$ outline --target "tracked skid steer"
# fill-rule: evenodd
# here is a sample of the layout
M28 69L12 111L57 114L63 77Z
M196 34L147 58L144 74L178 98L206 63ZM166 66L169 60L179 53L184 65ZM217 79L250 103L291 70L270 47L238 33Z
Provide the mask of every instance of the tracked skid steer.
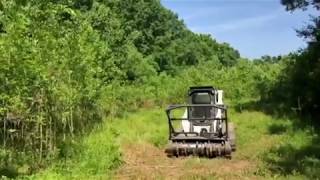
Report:
M218 90L210 86L203 86L201 87L190 87L188 94L188 100L189 104L183 105L170 105L166 110L169 126L169 144L165 150L168 157L172 157L187 156L191 155L210 158L217 157L224 157L231 158L231 153L236 150L234 128L233 124L228 122L227 112L227 108L223 103L223 90Z

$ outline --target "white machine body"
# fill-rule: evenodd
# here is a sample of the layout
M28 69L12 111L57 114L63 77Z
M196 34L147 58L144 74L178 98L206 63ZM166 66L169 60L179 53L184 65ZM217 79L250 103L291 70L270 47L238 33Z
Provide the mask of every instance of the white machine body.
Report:
M215 90L215 99L213 104L218 105L223 105L223 90ZM191 124L189 120L182 120L182 128L184 132L190 132L191 127ZM203 129L206 129L208 133L209 131L210 133L210 126L198 126L194 125L192 129L193 129L193 133L194 132L200 133ZM222 128L220 127L216 127L218 126L218 123L221 127L221 123L217 122L219 121L214 121L213 124L213 131L216 132L218 128ZM222 118L222 114L221 109L217 109L217 111L215 115L215 118ZM188 110L186 109L182 117L182 118L187 119L188 117Z

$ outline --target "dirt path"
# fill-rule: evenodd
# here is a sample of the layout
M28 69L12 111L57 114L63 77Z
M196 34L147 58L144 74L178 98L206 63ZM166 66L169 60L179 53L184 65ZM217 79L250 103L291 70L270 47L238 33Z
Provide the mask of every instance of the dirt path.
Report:
M270 128L274 124L279 124L279 120L260 112L254 111L246 111L241 113L231 112L230 117L236 125L237 141L237 151L232 154L232 159L218 158L210 159L193 157L177 158L167 158L163 148L159 148L155 145L163 146L166 142L167 126L165 119L164 114L161 110L153 110L149 111L143 111L127 117L124 121L117 121L116 128L122 130L119 133L119 141L123 155L124 164L115 172L115 179L209 179L265 179L276 178L269 169L268 162L265 161L266 153L270 152L272 148L284 141L288 138L285 133L275 134L270 133Z
M122 147L125 163L116 173L115 179L218 179L242 179L245 175L248 179L248 174L252 174L255 169L255 163L245 160L234 158L231 160L221 158L211 159L204 159L191 157L183 158L167 158L163 150L156 147L150 144L127 144Z

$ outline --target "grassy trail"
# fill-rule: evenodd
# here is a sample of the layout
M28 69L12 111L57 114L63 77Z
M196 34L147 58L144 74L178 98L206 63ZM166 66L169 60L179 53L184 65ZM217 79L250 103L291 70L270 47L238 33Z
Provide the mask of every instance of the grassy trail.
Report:
M115 177L119 179L129 179L133 178L146 179L182 179L187 178L191 179L206 178L221 178L225 179L234 178L269 178L276 177L267 165L266 160L269 151L286 142L287 138L293 138L288 134L292 126L292 122L285 119L276 119L263 113L254 111L245 111L241 113L231 111L231 119L236 125L237 142L238 148L237 152L233 154L232 160L222 159L224 158L208 159L191 157L183 158L176 158L168 159L164 153L164 147L167 142L167 122L163 109L154 109L152 110L144 110L128 116L124 118L114 120L112 126L119 126L119 135L118 139L123 153L124 163L116 172Z
M245 112L241 114L235 113L230 117L237 126L238 150L233 156L232 160L222 159L224 158L209 159L189 157L185 158L176 158L170 159L165 156L163 148L167 141L167 122L163 112L160 110L145 110L128 117L120 126L123 131L120 135L119 139L124 157L125 164L117 171L115 177L121 179L139 178L143 179L154 178L166 179L191 178L207 178L211 177L228 178L253 177L259 166L259 156L274 143L281 140L282 136L268 136L267 130L270 119L257 112ZM156 133L152 134L154 130ZM260 117L260 119L255 118Z
M29 179L317 179L320 175L320 153L319 138L312 127L298 127L295 120L283 118L276 118L257 111L247 111L237 112L232 109L229 110L231 120L236 125L237 149L231 160L222 158L210 159L192 157L182 158L167 158L164 152L164 148L167 143L168 133L167 120L163 108L156 108L152 109L144 109L137 112L124 114L122 118L108 119L80 143L82 151L68 161L56 164ZM118 147L120 148L121 156L119 154Z
M261 112L253 111L244 111L241 113L231 110L230 119L235 123L236 127L237 142L238 150L233 155L232 161L223 158L209 159L191 157L185 158L178 158L168 159L164 153L164 147L167 142L167 122L163 109L154 109L152 110L144 110L128 116L124 118L113 121L112 126L116 127L119 131L119 135L118 139L123 153L124 163L115 173L114 177L118 179L186 179L200 179L198 178L211 179L221 178L226 179L238 179L246 178L250 179L273 178L288 179L292 178L299 179L311 178L313 174L307 174L304 167L298 165L293 162L289 162L295 157L286 157L286 153L293 153L291 152L281 152L281 148L289 145L298 149L306 146L313 139L311 133L304 131L294 129L294 123L288 119L284 119L274 118Z

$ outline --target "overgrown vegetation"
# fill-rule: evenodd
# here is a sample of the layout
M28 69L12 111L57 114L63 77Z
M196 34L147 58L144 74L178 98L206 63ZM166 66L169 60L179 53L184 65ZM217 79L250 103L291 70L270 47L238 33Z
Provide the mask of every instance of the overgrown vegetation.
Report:
M43 167L54 158L64 155L64 146L69 146L75 136L81 136L102 120L106 116L115 116L149 103L161 104L163 100L168 99L168 93L164 91L172 83L170 79L182 69L205 62L214 62L220 66L231 66L235 64L239 54L227 44L219 44L208 36L192 34L173 13L163 8L158 1L80 1L49 1L1 1L0 18L1 29L0 38L0 79L1 87L0 92L1 140L4 151L1 162L3 167L8 164L31 165L29 174ZM166 87L161 84L168 83Z
M121 144L121 152L130 156L136 161L133 167L129 166L127 170L135 169L129 173L124 169L124 177L129 174L131 178L148 178L159 179L167 177L168 174L176 174L172 178L176 179L180 178L193 179L230 178L287 179L313 179L319 177L319 146L313 144L318 138L313 127L305 123L301 123L298 119L286 118L279 118L254 110L244 109L241 113L230 107L230 118L236 125L238 151L233 154L232 160L220 158L214 159L197 158L177 159L168 159L163 153L163 148L167 143L167 139L168 131L166 118L163 108L142 109L134 113L127 113L121 118L109 119L104 122L104 127L98 128L96 132L89 136L84 138L87 150L79 156L72 157L73 161L68 161L67 166L63 163L52 166L48 169L28 178L35 179L101 179L114 178L119 176L116 171L111 171L105 162L110 162L112 155L108 154L109 145L105 144L111 140L106 137L111 137L117 142L111 141L112 143ZM144 151L146 156L153 154L155 150L160 151L162 155L158 156L151 156L152 159L135 159L135 154L141 153L138 151ZM158 171L150 170L154 167L161 167ZM225 167L234 168L232 171L222 169ZM144 164L139 167L139 161L144 161ZM154 145L154 149L144 149ZM176 168L169 168L174 165ZM149 168L146 172L145 167Z
M278 104L284 104L288 107L292 108L292 107L305 116L311 115L317 124L318 123L320 108L320 32L320 16L310 16L311 22L307 26L297 31L298 35L303 38L308 42L308 47L292 55L291 56L291 61L286 62L285 68L278 81L271 92L271 96L274 96L273 100ZM301 9L306 10L309 8L315 8L319 13L320 7L320 2L316 0L281 0L282 3L288 11L293 11Z
M29 1L21 0L2 0L0 4L0 137L1 143L0 160L0 175L11 177L33 174L47 168L50 178L73 178L102 177L120 164L121 156L116 138L121 134L121 139L138 141L141 132L134 131L121 132L112 125L119 122L120 126L127 127L131 122L133 127L147 131L142 136L143 141L148 141L159 147L165 143L165 128L151 122L144 126L142 122L148 122L155 114L147 115L143 118L137 117L134 122L124 120L126 112L133 112L140 108L161 107L169 103L184 102L186 88L190 86L210 84L224 90L227 100L240 112L246 109L247 99L275 103L282 109L289 109L298 105L298 110L314 114L318 112L319 92L319 43L319 18L314 18L315 26L310 26L300 33L312 40L308 48L299 54L279 57L265 57L252 61L241 58L237 50L225 43L221 44L208 35L196 34L188 30L175 14L161 6L159 0L131 0L127 1L117 0L58 0ZM306 6L293 1L282 1L291 10ZM271 131L277 133L286 127L275 125ZM150 134L147 127L155 130L157 134ZM270 158L270 162L276 164L279 160ZM319 8L318 2L314 1L313 5Z

